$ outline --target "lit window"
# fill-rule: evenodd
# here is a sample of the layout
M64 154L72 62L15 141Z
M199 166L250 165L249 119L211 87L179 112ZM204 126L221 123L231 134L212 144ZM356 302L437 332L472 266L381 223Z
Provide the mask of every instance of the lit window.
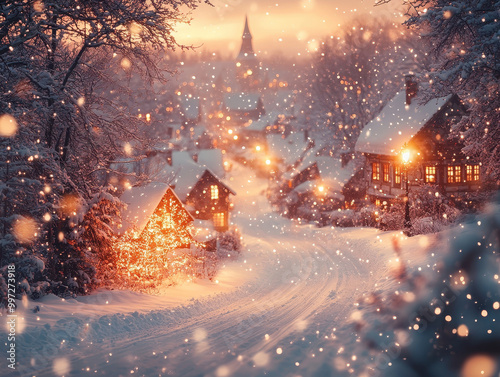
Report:
M425 183L436 183L436 167L434 166L426 166L425 169Z
M214 200L219 199L219 193L218 186L216 185L211 185L211 189L210 191L211 195L211 199Z
M448 166L447 169L447 183L460 183L461 181L461 166L459 165L456 165L452 166Z
M388 163L384 163L383 166L383 181L385 182L389 182L390 180L389 165Z
M394 165L394 186L397 187L401 187L401 167L396 165L395 167Z
M376 181L380 180L380 163L372 163L372 181Z
M223 212L219 213L215 213L213 216L213 221L214 225L216 228L220 228L225 227L225 213Z
M479 181L479 174L480 170L479 165L466 165L466 181L469 182Z

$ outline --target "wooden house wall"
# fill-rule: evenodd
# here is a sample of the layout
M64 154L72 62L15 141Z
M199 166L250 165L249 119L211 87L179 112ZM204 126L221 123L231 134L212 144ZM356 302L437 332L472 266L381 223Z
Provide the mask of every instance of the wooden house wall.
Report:
M194 186L186 200L187 204L194 207L193 217L204 220L212 220L215 213L224 213L224 226L219 230L227 230L228 226L229 208L230 202L229 198L230 192L216 177L206 172ZM211 186L215 184L218 188L218 199L211 199Z

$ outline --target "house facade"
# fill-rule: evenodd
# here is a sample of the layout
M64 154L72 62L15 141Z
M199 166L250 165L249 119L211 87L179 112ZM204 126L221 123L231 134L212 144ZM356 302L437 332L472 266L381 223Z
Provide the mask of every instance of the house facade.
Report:
M365 177L368 198L377 205L389 205L404 198L406 194L406 179L408 180L409 190L425 185L435 186L437 192L452 198L480 189L481 183L481 164L464 155L462 151L463 144L460 138L452 134L450 130L466 113L466 109L457 95L452 95L436 99L423 103L418 94L418 85L413 77L406 77L406 89L398 93L364 129L357 142L355 149L366 156ZM409 160L405 164L402 159L403 147L409 154Z
M231 205L229 195L236 195L236 193L219 179L209 170L205 170L192 189L186 197L186 204L193 208L193 216L198 219L207 220L211 220L216 231L226 231L229 227L229 213Z
M156 175L155 179L164 182L168 182L174 189L181 201L185 204L187 209L194 218L202 220L211 220L216 231L226 231L229 227L229 216L232 205L231 204L229 195L236 195L236 193L230 188L207 166L196 163L187 151L173 151L171 164L165 164L161 172ZM208 153L207 158L214 169L223 171L223 166L217 167L217 161L213 158L215 153ZM197 158L203 160L206 153L200 153Z

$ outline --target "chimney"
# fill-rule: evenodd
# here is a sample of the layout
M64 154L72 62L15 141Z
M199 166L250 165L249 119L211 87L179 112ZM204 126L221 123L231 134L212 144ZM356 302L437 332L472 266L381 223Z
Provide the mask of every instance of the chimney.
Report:
M418 92L418 84L415 79L415 75L411 74L409 74L405 76L406 93L406 105L410 105L413 98L415 98Z

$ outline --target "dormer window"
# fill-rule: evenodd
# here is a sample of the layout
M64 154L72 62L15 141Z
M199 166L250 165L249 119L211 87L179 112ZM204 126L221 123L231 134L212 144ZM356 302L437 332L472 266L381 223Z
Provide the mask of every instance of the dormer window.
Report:
M216 185L211 185L210 190L211 199L214 200L220 199L219 198L219 193L218 186Z

